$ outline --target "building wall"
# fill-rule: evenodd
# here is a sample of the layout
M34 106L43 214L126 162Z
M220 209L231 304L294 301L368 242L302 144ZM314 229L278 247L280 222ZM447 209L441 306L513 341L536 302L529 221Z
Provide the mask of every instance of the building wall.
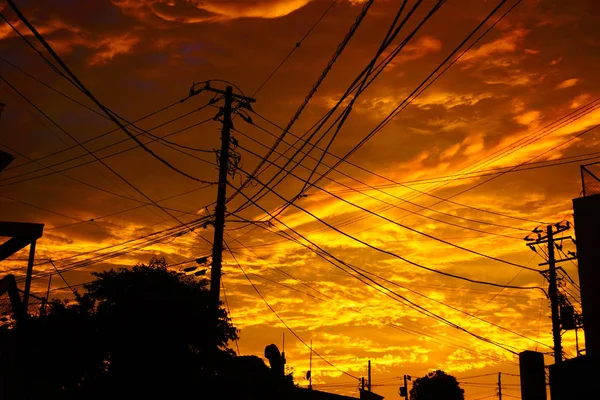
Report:
M586 354L596 358L600 358L600 194L573 199L574 216L581 294L585 338Z

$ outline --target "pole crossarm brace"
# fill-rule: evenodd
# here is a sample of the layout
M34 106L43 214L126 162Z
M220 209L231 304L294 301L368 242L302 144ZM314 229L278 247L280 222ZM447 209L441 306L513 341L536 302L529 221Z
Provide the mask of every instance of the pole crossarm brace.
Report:
M568 258L561 259L559 260L555 260L555 263L560 263L575 260L579 259L576 257L570 257ZM538 264L540 266L549 265L549 262L546 262Z
M199 89L195 87L201 83L193 83L189 93L189 97L195 96L199 94L204 91L208 91L226 96L230 95L232 100L239 101L243 103L253 103L257 101L253 98L249 97L232 93L219 89L210 86L210 81L205 81L204 86Z

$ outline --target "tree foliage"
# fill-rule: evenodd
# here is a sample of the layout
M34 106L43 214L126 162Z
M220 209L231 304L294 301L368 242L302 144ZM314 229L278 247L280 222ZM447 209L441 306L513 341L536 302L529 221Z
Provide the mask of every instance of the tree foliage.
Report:
M226 345L237 337L237 331L230 323L223 308L219 308L219 322L216 330L218 348L213 339L208 280L191 277L168 269L165 260L153 258L148 265L140 264L131 269L112 270L94 274L95 280L85 286L85 291L72 305L61 301L53 301L46 316L30 320L20 333L27 336L27 358L41 369L31 376L32 398L74 398L96 399L112 397L149 398L170 397L192 393L222 377L219 371L232 370L228 363L235 354Z
M426 376L416 379L410 391L410 400L464 400L464 390L459 385L455 377L451 376L440 370L428 373Z

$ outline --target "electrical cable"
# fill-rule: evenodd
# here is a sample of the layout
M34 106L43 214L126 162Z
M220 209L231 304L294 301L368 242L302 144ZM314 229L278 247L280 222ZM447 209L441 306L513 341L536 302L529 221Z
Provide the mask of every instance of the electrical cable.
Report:
M355 379L359 380L359 378L347 372L342 370L326 359L305 342L279 315L268 302L260 292L256 286L249 277L246 273L244 269L238 261L233 252L231 252L226 242L224 240L224 245L229 251L237 265L256 292L270 310L289 331L306 347L313 353L329 365L333 367L337 370L343 374Z
M327 76L329 72L362 22L373 2L373 0L367 0L347 34L337 48L329 62L324 69L297 110L288 123L286 127L272 146L270 150L264 158L266 160L270 157L272 153L279 145L289 130L298 119L305 108L320 86ZM252 173L248 175L247 179L242 184L240 190L246 187L254 178L263 166L265 162L260 162L254 169ZM236 192L231 196L229 197L229 201L238 194Z
M213 183L195 177L185 172L174 166L151 150L124 126L117 117L92 94L69 68L53 49L21 12L12 0L6 0L9 5L21 20L28 28L42 45L51 55L54 59L73 81L70 82L89 98L131 139L146 152L166 166L179 174L197 182L204 183ZM108 166L98 159L102 163L114 173L125 181L124 179ZM92 155L97 158L97 157L83 146L80 146L85 150Z
M459 249L482 257L509 265L514 266L536 272L540 272L536 269L532 268L516 263L508 261L473 250L445 240L400 223L347 200L330 192L323 188L311 183L310 186L318 189L330 195L343 203L350 205L370 214L385 220L402 228ZM313 213L303 208L298 206L292 201L286 199L268 187L267 190L273 193L288 204L292 205L311 216L331 229L362 244L372 248L389 254L389 252L375 247L349 235L339 229L319 218ZM259 157L257 154L249 150L245 149L249 153ZM258 179L254 180L263 185ZM267 162L271 162L269 159Z
M307 133L314 129L313 133L309 135L307 139L301 138L294 143L294 147L302 139L304 144L290 157L290 160L294 159L299 152L303 149L324 125L342 103L352 92L356 90L360 82L370 69L371 63L369 63L355 79L348 89L326 115L316 122L313 126ZM401 49L408 41L423 25L433 14L445 0L439 0L438 2L427 15L401 44ZM393 34L397 35L400 29L408 20L423 0L419 0L414 5ZM336 118L336 119L329 129L318 139L315 145L328 133L330 129L344 117L344 113ZM390 37L389 34L394 30L392 25L383 41L382 46L390 42L396 36ZM261 195L262 188L252 197L259 200L266 194ZM271 186L271 183L279 176L279 171L275 176L270 179L267 185ZM276 187L284 180L287 175L286 173L279 181L272 186ZM254 172L248 176L252 179L260 168L255 168ZM395 24L400 13L404 9L402 4L394 22ZM303 161L304 157L293 166L290 172ZM288 132L292 125L288 124L283 132ZM238 211L247 206L247 202L243 205L238 207ZM291 163L289 161L284 164L283 170ZM276 144L280 142L279 138L283 139L283 134L278 137ZM270 157L270 153L266 156L262 158L266 159Z
M325 17L338 2L340 0L333 0L331 4L327 7L325 11L309 29L301 39L296 43L292 49L276 67L259 86L254 92L251 97L256 97L256 96L272 78L302 44L306 38L310 35L317 26Z
M342 171L335 171L343 176L380 193L396 199L403 203L407 203L411 205L450 217L480 224L525 231L529 232L530 230L493 223L459 216L441 211L415 203L372 186ZM401 207L397 204L393 204L374 196L369 195L358 189L353 188L339 181L326 177L330 181L346 188L354 193L359 193L374 200L378 201L398 209L409 212L414 212ZM437 219L429 216L418 214L418 210L413 213L421 217L431 219L438 222L482 233L496 235L516 239L515 237L491 232L487 232ZM268 147L261 142L255 139L251 136L246 134L239 130L234 130L249 139L262 146ZM339 195L340 191L328 190L327 193ZM305 183L305 180L292 173L289 174ZM238 144L238 147L251 153L253 152ZM307 170L310 169L302 164L300 166ZM309 156L313 159L315 157ZM275 154L281 154L277 152Z
M332 171L336 169L342 162L353 154L369 140L397 115L398 115L398 110L414 96L421 88L423 86L450 60L487 21L505 4L507 0L501 0L499 3L477 27L469 33L465 39L439 64L418 87L412 91L391 113L357 144L342 157L313 183L317 183ZM470 47L460 55L467 53L466 52Z

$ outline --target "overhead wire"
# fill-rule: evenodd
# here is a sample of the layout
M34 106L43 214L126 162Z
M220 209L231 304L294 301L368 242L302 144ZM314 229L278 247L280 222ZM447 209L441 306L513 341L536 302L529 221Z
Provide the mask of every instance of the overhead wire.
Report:
M147 153L160 162L172 170L183 176L194 181L202 183L213 183L195 177L187 173L176 167L150 149L133 134L128 129L111 110L102 104L76 76L37 30L21 12L12 0L6 0L11 8L19 18L27 27L31 31L35 37L52 57L66 73L70 77L70 82L90 99L95 104L132 140ZM125 181L122 177L117 174L114 170L98 159L103 165ZM93 156L97 158L93 153L89 152L85 146L80 146ZM137 191L139 189L133 188Z
M363 167L349 160L343 162L364 172L366 172L374 176L385 180L396 186L400 186L407 189L418 192L437 199L441 199L440 197L428 192L422 192L408 185L409 183L413 183L414 181L399 182L388 177L382 175L369 169ZM513 219L521 220L525 222L529 222L540 223L538 222L506 214L499 214L490 210L487 210L450 200L448 200L448 203L473 210L502 216ZM254 112L254 114L277 128L281 129L281 127L258 113ZM350 173L344 173L341 169L337 169L336 172L351 179L356 180ZM374 188L381 189L382 186L371 185L367 185L363 182L357 181L367 186L368 189ZM253 125L267 133L272 134L270 131L254 123ZM337 159L341 159L341 158L332 153L327 153L331 156ZM425 207L422 205L419 206L432 211L431 207ZM340 191L331 191L340 194L346 192ZM353 191L358 189L348 189ZM386 186L382 188L386 188L389 186Z
M298 119L320 86L327 76L333 66L340 56L355 33L373 3L373 0L367 0L349 30L340 44L339 44L330 60L319 76L307 95L278 138L264 157L265 160L269 159L273 152L279 145L288 132ZM264 165L264 162L260 162L254 169L252 173L248 175L246 179L242 184L239 190L244 189L254 178ZM238 194L236 190L233 195L229 196L228 202Z
M312 183L309 185L318 189L330 195L339 201L352 206L377 217L383 219L388 222L415 233L440 242L464 251L492 260L532 271L539 272L537 269L532 268L482 253L448 241L398 222L345 199L332 193L327 190ZM309 215L325 225L329 228L343 235L359 242L362 244L375 249L375 247L359 239L352 237L331 224L318 217L313 213L304 208L300 207L286 199L277 193L272 188L267 187L268 191L273 193L281 199ZM259 158L259 155L247 149L243 149ZM262 186L262 183L256 179ZM267 162L271 162L269 159Z
M398 302L398 299L391 295L388 290L382 290L379 284L374 285L376 282L364 274L361 269L347 262L343 261L329 253L325 251L318 251L294 238L286 235L282 232L272 231L274 233L300 245L305 247L330 264L337 268L371 288L392 299ZM386 325L406 333L420 337L424 336L430 338L435 341L445 342L447 343L440 343L444 346L463 349L470 353L480 356L480 354L496 361L500 361L498 358L465 346L448 341L448 338L440 337L435 337L422 331L418 331L402 326L393 323L388 321ZM329 259L326 255L330 257L357 274L357 275L351 274L342 267ZM410 309L415 307L409 303L405 303ZM262 228L270 231L269 227L262 227ZM355 311L364 314L362 311L353 309ZM409 319L408 322L413 324L415 322ZM310 242L307 238L304 239ZM364 276L367 280L363 279Z
M259 86L253 93L250 97L255 97L265 86L273 77L279 70L301 46L302 44L326 16L339 1L340 0L333 0L331 3L320 16L299 41L295 43L294 47L290 51L276 67Z
M345 160L353 154L368 141L395 117L398 113L402 106L412 101L416 98L415 94L454 56L487 21L505 4L507 0L501 0L495 8L475 27L436 68L396 107L389 113L387 117L374 128L344 155L325 171L320 177L316 179L314 183L317 183L340 165ZM469 46L459 57L471 48ZM424 92L420 91L417 96ZM372 82L377 76L370 81Z
M51 172L33 177L18 179L17 178L47 169L48 167L33 171L0 180L0 187L25 182L32 180L38 179L55 174L55 172ZM189 129L193 128L213 120L213 118L211 117L183 128L174 131L163 136L163 138L177 134ZM100 161L128 152L137 148L135 145L134 146L120 150L114 153L98 157ZM66 167L56 172L57 173L66 171L84 166L99 161L94 159L92 160L83 162L73 166ZM96 152L127 141L127 138L121 141L110 145L107 145L95 151ZM49 167L52 167L70 162L81 157L74 158L56 163ZM198 159L210 165L217 165L213 162L199 158ZM17 179L16 181L10 181L5 183L1 183L5 180L9 180L11 179ZM152 139L149 143L156 141L156 139Z
M317 352L313 347L309 345L289 326L273 308L263 296L247 274L244 269L238 261L234 253L230 251L230 250L225 240L223 245L227 248L237 265L253 288L270 310L277 318L286 328L297 339L307 348L318 357L325 362L343 374L355 379L359 381L359 378L350 373L341 369L332 363Z
M294 153L290 158L292 161L299 153L310 141L324 125L348 96L360 86L361 80L366 79L365 77L372 67L370 62L359 74L354 80L350 86L331 109L318 121L307 132L308 138L304 139L304 135L292 145L295 146L301 139L303 143ZM391 27L382 42L383 44L390 43L395 36L390 36L390 31L395 35L399 34L399 29L408 21L423 0L418 0L400 23L396 30ZM409 35L409 38L413 36L433 14L445 0L439 0L433 8ZM269 181L267 185L274 187L278 186L287 176L287 171L275 184L271 183L278 178L281 171L278 171ZM316 142L315 145L327 134L332 127L343 119L345 114L343 112L322 135ZM267 194L261 194L262 189L252 197L258 201ZM404 1L394 21L395 24L403 9ZM304 157L291 168L290 173L303 161ZM254 179L258 167L248 176ZM248 201L243 205L238 207L238 211L248 206ZM407 38L400 44L402 49L408 42ZM283 167L283 171L289 165L291 161L287 161ZM289 124L283 132L288 132L291 127ZM279 135L276 145L280 143L279 137L283 139L283 135ZM272 152L269 152L268 157L263 157L265 160L269 158ZM309 131L313 132L308 136Z
M423 314L439 321L447 325L462 331L474 337L498 347L515 355L519 353L509 349L505 346L492 340L476 334L412 302L401 295L384 286L353 267L348 263L331 254L307 238L301 235L296 231L278 219L278 222L310 244L310 246L302 244L330 263L338 268L342 268L322 254L326 254L334 260L355 272L358 275L370 281L377 287L384 289L387 296L410 307ZM450 276L475 283L487 284L494 286L501 286L493 283L472 280L467 278L426 267L411 261L407 261L411 264L443 275ZM252 203L264 212L270 214L268 211L255 202ZM239 193L248 199L251 199L243 191ZM381 250L387 253L394 254L394 253ZM544 291L542 288L536 287L535 288ZM313 245L318 251L311 248ZM398 259L402 256L395 255ZM535 287L527 287L529 290ZM525 287L518 287L525 290ZM395 296L390 296L391 292Z
M400 201L400 203L405 203L425 209L429 211L447 216L453 218L475 223L511 229L530 231L526 229L473 219L445 212L415 203L375 187L356 178L338 169L337 173L347 178L355 181L371 190L373 190ZM354 188L346 184L328 177L325 178L330 181L346 188L352 193L359 193L376 201L381 202L395 208L412 213L413 211L401 207L397 204L390 203L378 197L373 196L366 193L362 190ZM438 219L425 215L419 214L415 210L414 215L461 228L475 231L481 233L506 237L516 239L515 237L502 234L498 234L493 232L488 232ZM236 132L241 134L249 139L262 146L267 147L260 141L236 129ZM340 191L328 190L325 192L332 195L338 195ZM303 182L307 182L294 173L289 174ZM241 149L258 155L250 150L241 145L237 145ZM301 164L301 167L308 170L309 168Z

